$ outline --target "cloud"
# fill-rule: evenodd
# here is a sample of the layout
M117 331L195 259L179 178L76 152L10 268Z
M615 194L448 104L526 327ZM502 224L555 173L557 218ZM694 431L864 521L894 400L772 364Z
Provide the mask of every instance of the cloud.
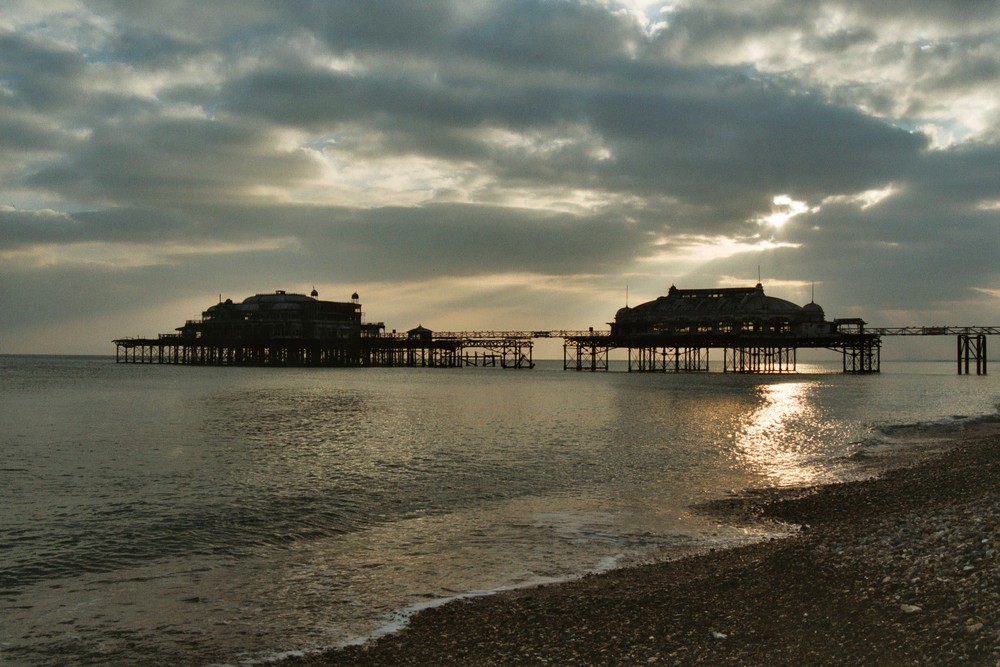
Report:
M824 92L833 100L861 106L866 112L897 121L920 121L945 136L945 143L985 131L994 122L1000 96L985 83L993 76L1000 51L996 36L1000 28L1000 11L995 4L978 0L957 3L897 2L862 4L836 1L788 3L777 0L749 3L717 2L710 3L684 2L673 3L668 29L657 34L657 47L675 60L695 64L735 65L751 63L759 72L778 74Z
M529 324L556 312L577 323L600 321L612 315L625 285L654 297L671 284L703 286L762 273L799 296L816 280L828 309L892 316L951 313L958 320L994 308L1000 278L991 256L1000 219L998 166L1000 10L991 3L719 1L659 4L532 0L433 2L162 2L142 6L108 0L66 1L50 9L22 2L0 11L0 299L3 340L25 340L67 314L124 317L131 307L148 319L152 295L175 308L226 292L235 298L283 286L369 286L393 306L378 319L452 307L495 322L484 303L513 318L516 304L542 311L523 317ZM795 203L795 214L779 225L763 225L777 197Z

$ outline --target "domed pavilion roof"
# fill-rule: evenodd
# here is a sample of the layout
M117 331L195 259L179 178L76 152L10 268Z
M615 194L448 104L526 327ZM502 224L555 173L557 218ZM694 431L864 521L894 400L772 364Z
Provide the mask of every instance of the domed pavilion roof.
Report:
M282 290L278 290L273 293L259 294L248 297L242 301L243 304L258 304L262 305L267 304L271 305L279 303L294 303L315 302L315 298L301 294L289 294Z
M706 322L785 319L794 321L814 318L816 313L786 300L766 295L761 284L751 288L681 289L671 286L667 295L639 305L620 309L616 315L616 322ZM822 308L815 304L809 304L815 309L822 315Z

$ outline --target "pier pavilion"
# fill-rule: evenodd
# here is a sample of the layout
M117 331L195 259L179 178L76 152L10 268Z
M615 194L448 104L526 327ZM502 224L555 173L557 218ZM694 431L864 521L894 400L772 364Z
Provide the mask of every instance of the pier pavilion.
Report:
M435 332L420 326L403 333L386 333L384 322L365 323L358 294L354 293L348 302L322 301L315 289L308 295L279 291L251 296L238 303L228 299L206 309L199 320L190 320L171 333L151 338L123 338L114 340L117 363L247 366L332 366L429 367L495 366L506 368L532 368L533 332Z
M710 349L722 349L724 373L782 373L796 371L797 350L803 348L828 348L842 353L844 373L876 373L880 371L880 335L865 330L865 322L857 318L826 320L823 308L813 302L801 307L786 300L766 295L760 283L753 287L739 288L682 289L672 286L666 295L634 307L624 307L617 312L609 332L593 332L567 337L564 348L564 368L579 370L607 370L609 350L627 348L629 372L708 372Z

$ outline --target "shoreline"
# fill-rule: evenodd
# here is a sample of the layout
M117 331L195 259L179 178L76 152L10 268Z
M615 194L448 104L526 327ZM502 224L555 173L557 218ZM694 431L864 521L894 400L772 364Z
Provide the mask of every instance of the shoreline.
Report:
M352 665L687 664L949 664L1000 665L1000 470L1000 431L995 423L976 427L903 467L894 467L871 479L795 489L769 489L711 503L703 511L756 520L800 525L800 530L788 537L590 575L574 580L460 599L415 613L402 630L358 644L281 661L288 666Z

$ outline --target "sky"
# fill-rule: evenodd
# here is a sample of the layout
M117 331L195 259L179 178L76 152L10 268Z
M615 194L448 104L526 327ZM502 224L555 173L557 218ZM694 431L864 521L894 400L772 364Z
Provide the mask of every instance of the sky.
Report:
M666 295L667 289L764 285L767 294L803 304L814 298L830 317L861 317L873 326L1000 324L1000 4L992 0L678 0L669 2L556 0L307 1L303 0L5 0L0 7L0 353L114 354L113 338L169 333L216 302L282 289L342 302L358 291L367 319L401 331L420 324L436 330L604 329L618 308Z

